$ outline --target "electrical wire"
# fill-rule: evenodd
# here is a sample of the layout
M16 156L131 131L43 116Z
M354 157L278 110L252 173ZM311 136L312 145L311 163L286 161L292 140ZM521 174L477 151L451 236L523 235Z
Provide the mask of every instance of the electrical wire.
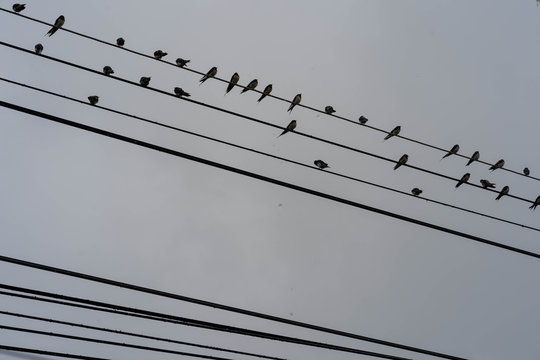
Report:
M186 67L180 67L174 63L162 59L158 59L150 55L124 47L120 47L115 44L78 32L69 29L61 26L60 30L91 40L123 50L136 55L144 57L187 71L200 75L204 75L206 73ZM334 114L329 114L322 110L300 103L295 106L302 107L312 111L321 113L359 126L359 122ZM450 150L434 145L401 135L394 136L405 140L411 142L437 150L446 153ZM10 14L19 16L26 19L49 26L53 26L53 24L15 12L0 7L1 10ZM540 181L540 178L535 177L530 175L526 175L518 171L503 167L501 167L502 170L535 180ZM267 97L276 99L290 104L293 101L268 93ZM365 124L361 126L383 133L388 134L388 131L369 125ZM224 79L214 76L213 79L220 81L224 83L229 83L229 80ZM462 154L457 153L453 155L469 160L471 158ZM489 166L495 164L481 160L475 161ZM257 89L250 90L262 94L263 92ZM246 88L246 86L235 84L241 88Z
M111 359L94 357L89 356L72 354L64 353L52 352L43 350L26 348L17 347L0 344L0 350L4 350L8 351L17 352L29 353L56 357L76 359L87 360L109 360Z
M253 149L207 136L166 124L106 107L98 105L92 105L88 102L39 88L15 81L0 77L0 81L6 82L26 88L79 103L87 106L96 108L135 119L155 125L184 133L215 142L279 160L290 163L316 171L321 172L318 168L293 160ZM409 192L407 192L368 181L329 170L325 170L323 174L331 174L343 178L383 189L418 199L469 213L528 229L540 232L540 228L537 228L494 216L461 207L425 197L419 196L415 196Z

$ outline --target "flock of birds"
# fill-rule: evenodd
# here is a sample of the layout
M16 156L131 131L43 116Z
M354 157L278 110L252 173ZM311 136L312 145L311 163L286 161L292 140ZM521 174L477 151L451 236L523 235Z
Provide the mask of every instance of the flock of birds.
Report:
M50 37L60 28L65 24L65 17L61 14L56 20L53 26L45 35ZM225 95L231 91L237 84L240 79L239 74L235 72L232 76L226 89ZM200 85L207 80L216 76L218 69L214 65L200 80ZM241 94L254 89L258 86L258 79L253 79L242 89ZM301 102L302 95L297 93L291 102L287 111L291 112L295 106ZM278 137L292 131L297 127L297 120L292 120ZM401 126L396 126L383 138L386 140L398 135L401 130ZM460 147L457 143L440 159L442 160L450 156L458 153ZM394 170L407 163L408 159L408 154L403 154L394 166ZM471 174L466 172L460 179L454 187L457 188L469 181ZM173 89L175 95L179 97L188 97L191 95L178 86ZM272 84L268 84L264 89L261 95L257 101L259 102L272 92ZM320 159L314 161L314 165L321 170L331 167L324 161ZM495 188L495 184L485 179L481 179L480 184L484 189ZM488 169L492 171L503 167L505 163L504 159L500 159ZM509 194L510 187L506 185L500 191L495 200L499 200L505 195ZM478 161L480 157L479 151L475 151L469 159L466 166L471 165L474 161ZM161 50L156 50L153 55L158 61L169 54ZM146 87L150 84L151 78L143 76L138 80L141 86ZM26 8L26 4L19 4L17 3L12 6L13 11L17 13L22 11ZM176 64L180 67L185 67L191 61L177 57ZM99 96L93 95L88 97L88 100L91 105L96 105L99 100ZM103 69L103 73L108 76L114 74L112 67L107 65ZM39 55L44 49L42 43L35 44L35 53ZM415 196L419 196L424 192L420 189L415 187L410 192ZM538 196L534 202L529 208L535 210L540 203L540 196ZM332 114L336 112L334 108L330 105L325 107L325 113ZM125 45L125 40L121 37L116 40L117 46L122 47ZM359 116L359 123L365 125L369 120L364 116ZM526 166L522 171L525 176L530 176L530 171Z

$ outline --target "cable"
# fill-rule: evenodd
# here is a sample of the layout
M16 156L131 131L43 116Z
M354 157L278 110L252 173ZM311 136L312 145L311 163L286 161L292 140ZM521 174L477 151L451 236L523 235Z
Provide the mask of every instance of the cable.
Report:
M60 29L69 33L110 46L144 57L170 65L180 69L201 75L205 75L205 73L191 68L181 67L171 62L164 60L133 50L124 47L120 47L115 44L87 35L62 27ZM312 111L321 113L359 126L359 122L334 114L328 114L323 110L311 107L301 103L296 105L296 106L305 108ZM447 153L450 150L418 140L400 135L395 136L411 142ZM49 26L53 26L53 24L2 8L0 8L3 11L36 22ZM535 180L540 181L540 178L529 175L525 175L521 172L502 167L500 169ZM365 124L361 126L383 133L388 134L388 131L369 125ZM293 101L270 94L268 94L267 97L273 98L290 104ZM213 79L229 84L229 80L224 79L214 76ZM490 166L494 164L481 160L475 160L478 162ZM454 155L466 159L471 159L470 157L457 153ZM250 90L262 94L263 92L257 89L252 89ZM246 88L246 86L237 84L235 85L241 88Z
M20 352L51 356L58 357L75 359L90 360L111 360L104 358L92 357L83 355L79 355L63 353L53 352L35 349L16 347L5 345L0 344L0 350L4 350L16 352Z
M298 338L241 328L215 323L182 317L123 306L73 297L17 287L3 284L0 287L11 290L60 299L112 309L118 310L129 313L141 314L150 317L149 319L153 320L171 322L175 323L179 322L183 325L191 326L220 331L237 334L285 342L338 351L397 360L404 360L405 358L395 356L376 353L363 350L307 340Z
M283 130L285 128L255 118L232 111L191 99L183 97L179 97L174 94L155 88L146 86L142 88L166 95L185 101L222 112L252 121L261 124ZM36 54L32 51L7 43L0 41L0 45L8 47L31 54L57 62L90 72L139 87L141 87L138 83L112 75L106 75L99 71L95 70L57 58L41 54ZM365 151L360 149L345 145L329 140L304 133L295 130L293 133L300 136L305 137L324 143L365 155L396 164L399 161ZM402 165L413 169L450 180L457 183L459 179L406 163ZM500 193L498 191L483 187L473 183L467 182L464 184L495 193ZM510 194L505 195L505 196L533 204L535 202L530 200Z
M52 323L70 326L111 333L128 336L141 338L165 342L196 347L212 350L256 357L261 358L277 360L287 360L282 358L246 352L234 350L211 346L176 340L153 336L118 330L104 328L58 320L45 318L23 314L4 311L0 311L0 314L8 316L30 319L39 321Z
M0 80L26 88L58 97L82 104L90 107L94 107L117 114L132 118L155 125L170 129L230 146L250 152L265 156L290 163L316 171L320 172L320 170L312 166L286 158L253 149L193 132L134 115L98 105L92 105L86 101L81 100L42 89L18 82L0 77ZM446 203L428 198L419 196L415 196L408 192L403 191L354 177L346 175L329 170L325 170L323 174L330 174L365 184L380 188L425 201L459 210L506 223L528 229L540 232L540 228L533 227L490 215Z

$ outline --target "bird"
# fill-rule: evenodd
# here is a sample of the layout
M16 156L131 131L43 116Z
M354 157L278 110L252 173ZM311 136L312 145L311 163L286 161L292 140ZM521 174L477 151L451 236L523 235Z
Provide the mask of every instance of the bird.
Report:
M36 44L34 50L35 48L35 53L39 55L40 54L41 54L43 50L43 45L41 43L37 43L39 44Z
M444 155L441 160L447 157L457 153L459 151L459 147L460 148L458 144L456 144L447 152L448 153Z
M151 77L141 77L139 82L141 86L146 87L148 86L151 80Z
M479 151L475 151L467 163L466 166L469 166L472 162L480 160L479 159L480 155Z
M365 124L369 121L368 120L365 116L360 116L359 119L360 124L364 125Z
M186 92L181 88L180 87L176 87L174 88L174 92L177 96L181 97L183 96L187 97L190 97L190 94Z
M13 3L12 9L17 13L18 13L24 10L26 4L21 4L15 3L14 5Z
M504 165L505 161L502 159L501 159L498 161L488 169L492 171L493 171L499 168L502 168Z
M467 173L462 176L462 177L455 186L457 188L464 183L465 183L469 180L470 176L470 173Z
M259 102L264 98L271 93L272 89L272 84L268 84L263 91L263 93L259 99L256 101Z
M330 166L322 160L315 160L314 163L319 169L324 169Z
M45 35L46 36L48 35L49 37L53 35L58 29L64 25L65 21L65 17L62 15L60 15L56 20L53 26Z
M250 90L252 90L256 88L258 84L258 80L256 79L255 79L248 83L248 85L241 91L241 95L242 94Z
M108 65L103 68L103 72L105 75L109 75L114 74L114 73L113 69L109 66Z
M539 204L540 206L540 196L538 196L535 201L529 208L530 209L534 211Z
M496 200L498 200L503 196L508 194L509 192L509 186L504 186L501 190L497 197L496 196Z
M277 136L279 137L290 131L293 131L296 127L297 123L296 120L292 120L287 126L285 130L279 135Z
M419 196L423 191L420 189L415 187L415 188L412 189L411 192L414 196Z
M332 106L326 106L325 109L325 113L330 114L334 113L335 112L336 112L333 108Z
M237 84L240 78L239 74L235 72L232 76L226 90L226 94L231 91L233 87Z
M530 174L530 169L529 171L528 167L526 167L523 169L523 173L525 176L529 176Z
M482 186L484 189L491 188L495 188L496 183L491 183L491 182L485 179L481 179L480 182Z
M297 94L293 99L291 104L288 110L288 112L291 112L294 107L298 104L300 103L301 99L301 94Z
M399 134L401 129L401 127L400 126L396 126L384 139L384 140L388 140L390 138Z
M177 58L176 60L176 64L180 67L188 66L187 65L187 63L191 62L189 61L191 60L186 60L181 58Z
M208 79L215 76L217 73L217 67L212 67L200 80L200 84L201 84Z
M117 46L122 47L124 46L125 42L125 41L122 37L118 37L120 38L117 38L116 42Z
M406 154L402 155L394 167L394 171L395 170L408 161L408 156L409 155Z
M89 96L88 99L91 105L96 105L98 103L99 99L99 97L95 95L91 96Z
M157 60L161 60L164 57L168 55L169 54L161 50L156 50L154 53L154 58L159 59Z

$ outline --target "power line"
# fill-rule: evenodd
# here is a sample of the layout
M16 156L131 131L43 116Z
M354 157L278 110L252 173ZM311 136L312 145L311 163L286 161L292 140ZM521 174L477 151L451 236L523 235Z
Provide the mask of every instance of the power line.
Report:
M117 114L132 118L159 126L216 142L261 155L290 163L316 171L321 172L317 168L297 161L271 154L256 150L252 148L246 147L193 132L138 116L130 114L99 105L92 105L86 101L81 100L71 97L18 82L0 77L0 80L26 88L58 97L89 106L97 108ZM325 170L323 174L330 174L379 188L394 192L428 202L452 208L458 210L499 221L524 228L536 231L540 231L540 229L483 213L443 202L420 196L415 196L409 192L407 192L368 181L329 170Z
M179 97L172 93L147 86L141 88L149 90L195 104L242 118L264 125L283 130L283 127L232 111L185 97ZM74 63L50 56L42 54L36 54L32 51L20 47L15 45L0 41L0 45L8 47L54 61L83 70L136 86L141 87L138 83L112 75L106 75L102 72L79 65ZM295 130L293 133L300 136L305 137L327 144L365 155L396 164L398 161L360 149L345 145L329 140L304 133ZM457 183L459 179L406 163L401 165L419 171L450 180ZM498 194L499 191L488 188L469 182L465 182L467 185ZM511 194L506 194L505 196L533 204L534 200L530 200Z
M115 44L78 32L62 27L60 29L72 34L126 51L130 53L164 63L180 69L201 75L205 75L206 73L185 67L180 67L176 64L162 59L158 59L150 55L146 54L124 47L120 47ZM359 126L359 122L334 114L328 114L323 110L308 106L301 103L296 105L298 107L302 107L312 111L321 113ZM395 136L411 142L437 150L446 153L450 150L434 145L401 135L397 135ZM36 22L49 26L53 26L53 24L2 8L0 8L3 11ZM503 167L501 167L502 170L535 180L540 181L540 178L535 177L530 175L526 175L520 172ZM272 94L268 94L267 97L273 98L290 104L292 101ZM388 134L388 131L369 125L365 124L361 126L377 131ZM472 158L462 154L457 153L453 155L469 160ZM213 79L220 81L224 83L229 83L229 80L224 79L214 76ZM478 162L490 166L494 164L481 160L475 160ZM249 89L262 95L263 92L257 89ZM237 84L235 85L241 88L246 88L246 86Z
M188 342L170 339L148 335L105 328L92 326L53 319L34 316L4 311L0 311L0 314L15 317L28 319L64 325L105 332L128 336L141 338L165 342L202 348L212 350L232 353L260 358L279 360L287 360L282 358L235 350L228 349Z
M94 357L82 355L78 355L65 353L52 352L43 350L17 347L0 344L0 350L4 350L8 351L28 353L58 357L75 359L88 360L110 360L110 359Z

